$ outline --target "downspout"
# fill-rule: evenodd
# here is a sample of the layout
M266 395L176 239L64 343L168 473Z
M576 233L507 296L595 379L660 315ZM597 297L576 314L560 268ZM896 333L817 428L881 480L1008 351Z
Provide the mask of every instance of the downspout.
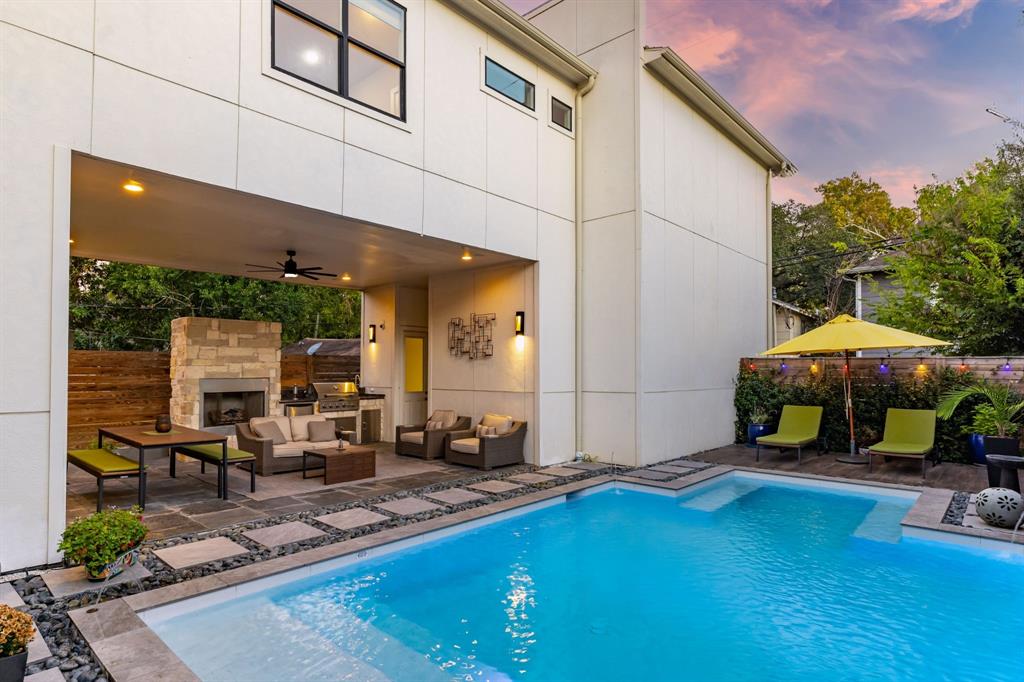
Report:
M773 303L773 224L771 190L772 171L769 169L766 173L766 248L767 306L767 329L766 348L771 348L776 345L775 341L776 337L774 308Z
M582 98L593 89L597 76L591 75L584 86L577 91L575 98L576 118L574 179L575 183L575 329L575 421L575 449L577 453L583 451L582 406L582 322L583 308L582 304L583 286L583 127L583 111Z

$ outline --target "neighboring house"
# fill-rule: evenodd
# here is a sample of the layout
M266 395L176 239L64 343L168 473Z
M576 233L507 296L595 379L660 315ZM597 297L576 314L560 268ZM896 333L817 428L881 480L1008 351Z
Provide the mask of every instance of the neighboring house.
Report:
M772 302L774 314L775 345L783 343L799 336L810 329L814 321L814 317L807 311L773 297Z
M624 464L646 464L732 442L734 364L771 344L769 179L795 171L788 159L670 49L646 47L641 0L551 1L523 18L496 0L365 0L356 2L113 2L0 2L0 186L4 187L0 234L0 460L0 572L60 560L55 547L65 522L68 318L68 259L72 255L272 279L295 275L252 274L248 265L281 262L292 248L299 264L339 275L305 283L362 291L361 382L386 396L383 433L441 407L474 417L497 411L528 421L526 460L541 465L565 461L581 450ZM481 356L471 361L450 339L475 314L482 316ZM408 366L422 369L425 380L407 391Z
M324 357L359 357L361 350L361 339L331 339L306 338L281 348L282 355L302 355Z
M903 289L894 281L889 263L891 259L900 257L902 252L886 252L875 256L860 265L850 269L846 274L855 280L855 314L857 318L877 323L876 309L883 299L884 295L899 295ZM858 352L859 357L880 357L903 354L910 355L920 354L921 351L903 351L867 350Z

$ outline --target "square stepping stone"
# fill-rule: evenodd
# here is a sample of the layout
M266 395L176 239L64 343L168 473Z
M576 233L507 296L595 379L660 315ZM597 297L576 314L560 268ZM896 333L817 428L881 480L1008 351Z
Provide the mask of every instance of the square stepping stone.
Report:
M25 682L64 682L64 677L58 667L53 667L25 677Z
M597 470L606 468L611 465L597 462L585 462L582 461L578 462L571 462L564 465L569 468L584 470Z
M552 476L563 477L579 476L582 470L577 468L573 468L566 466L554 466L539 471L538 473Z
M394 514L403 516L416 514L441 508L440 506L422 499L414 497L407 497L375 505L376 508L385 510Z
M155 551L156 556L172 568L177 569L189 567L248 553L246 548L225 537L215 537L207 539L179 545Z
M527 472L509 477L509 480L528 484L543 483L557 480L557 476L552 476L536 473Z
M373 524L388 520L389 517L364 508L354 508L317 517L314 520L341 530L346 530L354 528Z
M503 493L518 489L524 486L500 480L488 480L466 486L468 488L489 493Z
M266 547L271 548L311 539L327 534L300 521L295 521L243 532L244 536Z
M152 575L141 563L137 563L127 568L119 575L106 582L92 582L87 579L84 567L80 566L46 572L41 576L54 597L58 598L86 591L102 590L110 586L146 578Z
M669 473L647 469L624 472L622 475L626 477L632 477L650 480L663 481L674 478L678 475L674 473Z
M10 583L0 583L0 603L8 606L15 607L23 606L24 602Z
M428 498L452 505L457 505L484 499L486 496L480 493L460 488L453 488L451 489L425 494Z
M28 656L27 663L32 664L47 659L52 655L49 647L44 639L40 634L38 630L38 626L36 626L36 631L32 639L29 643L27 647Z
M662 466L667 466L691 469L702 469L710 465L705 462L696 461L685 459L676 459L663 463Z

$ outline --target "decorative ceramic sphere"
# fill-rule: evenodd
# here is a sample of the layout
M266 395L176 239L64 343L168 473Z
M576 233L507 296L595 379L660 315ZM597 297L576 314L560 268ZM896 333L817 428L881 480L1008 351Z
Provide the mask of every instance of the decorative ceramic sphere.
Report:
M997 487L985 489L976 495L976 509L979 517L990 525L1005 528L1013 528L1020 518L1024 507L1021 494L1006 488Z

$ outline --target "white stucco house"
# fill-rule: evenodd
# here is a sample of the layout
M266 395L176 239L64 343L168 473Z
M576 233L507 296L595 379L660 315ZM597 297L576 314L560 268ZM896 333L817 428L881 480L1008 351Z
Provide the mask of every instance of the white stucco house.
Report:
M294 248L299 262L346 275L325 284L363 290L364 331L374 325L374 343L363 334L362 383L387 396L383 432L427 408L447 408L475 416L498 410L528 421L527 459L540 465L568 460L581 450L625 464L649 463L728 443L732 438L732 383L737 358L762 351L773 339L770 297L770 178L794 171L787 159L670 49L645 46L643 0L552 0L523 18L495 0L0 0L0 572L51 562L65 521L69 255L244 275L247 263L272 263ZM495 313L492 357L474 360L449 353L448 324L474 314ZM428 382L419 396L402 385L405 339L425 339ZM525 335L514 335L515 313L525 312Z

